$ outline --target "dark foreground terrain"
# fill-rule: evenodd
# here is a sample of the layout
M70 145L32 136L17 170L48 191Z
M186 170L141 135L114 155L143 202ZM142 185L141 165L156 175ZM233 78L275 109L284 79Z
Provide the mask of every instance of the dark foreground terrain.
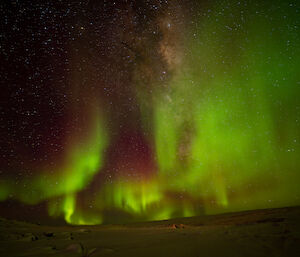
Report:
M205 256L209 257L218 256L269 256L300 256L300 207L260 210L201 217L185 218L163 221L124 225L88 226L63 226L53 227L0 219L0 257L25 256L31 257L64 256L90 256L94 257L101 256L139 256L143 257L192 256L198 257Z

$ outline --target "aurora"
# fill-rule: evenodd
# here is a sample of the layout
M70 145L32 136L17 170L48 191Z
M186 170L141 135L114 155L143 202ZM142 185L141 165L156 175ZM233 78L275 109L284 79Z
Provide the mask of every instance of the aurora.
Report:
M131 10L115 25L110 25L103 17L99 18L92 7L86 6L87 10L80 18L83 25L74 27L77 36L67 44L68 56L67 71L63 72L66 86L62 87L56 80L49 87L64 93L67 100L63 112L58 104L53 108L60 108L59 125L62 131L58 138L62 149L54 153L49 145L39 151L54 157L38 162L31 161L29 151L14 151L24 165L11 160L12 165L3 165L0 181L0 202L13 201L33 206L42 203L50 218L63 218L68 223L78 225L160 220L173 218L265 208L300 205L300 160L299 156L300 128L300 80L299 71L300 55L299 14L295 6L284 1L246 3L231 1L219 1L207 4L185 2L182 6L170 3L159 6L157 11L150 8L139 14L138 5L131 9L127 6L120 5L120 10ZM39 118L40 127L47 126L48 112ZM97 32L100 28L97 19L101 21L108 32ZM86 23L87 13L91 14L95 22ZM112 18L117 12L110 9L107 15ZM61 101L60 94L56 93L53 101ZM141 19L145 15L148 19L147 24ZM14 179L21 172L21 177Z

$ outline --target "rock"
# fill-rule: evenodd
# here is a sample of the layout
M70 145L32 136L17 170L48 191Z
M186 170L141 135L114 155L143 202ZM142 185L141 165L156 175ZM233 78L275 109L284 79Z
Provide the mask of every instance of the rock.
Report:
M24 241L34 241L38 240L38 237L35 235L31 233L24 233L26 234L22 234L22 238L19 240Z
M54 233L52 232L44 232L43 234L47 237L53 237L54 235Z

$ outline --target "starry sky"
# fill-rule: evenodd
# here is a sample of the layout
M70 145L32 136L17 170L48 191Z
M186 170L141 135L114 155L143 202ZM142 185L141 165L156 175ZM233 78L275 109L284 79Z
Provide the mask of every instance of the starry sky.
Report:
M300 128L300 66L299 3L295 1L199 1L193 0L95 1L14 1L0 2L0 79L0 215L15 218L63 220L71 224L95 224L155 220L253 209L300 205L300 160L299 156Z

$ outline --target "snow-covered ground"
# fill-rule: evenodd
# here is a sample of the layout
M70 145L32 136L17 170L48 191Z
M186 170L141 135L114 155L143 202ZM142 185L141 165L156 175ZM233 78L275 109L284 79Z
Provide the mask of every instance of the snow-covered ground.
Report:
M41 257L95 256L110 256L173 257L180 256L185 257L192 256L199 257L228 256L232 257L237 256L247 257L258 256L276 256L280 257L289 256L300 256L300 207L292 207L288 208L259 210L210 216L183 218L171 220L124 225L86 226L78 226L74 227L68 226L46 226L0 219L0 257L20 256Z

